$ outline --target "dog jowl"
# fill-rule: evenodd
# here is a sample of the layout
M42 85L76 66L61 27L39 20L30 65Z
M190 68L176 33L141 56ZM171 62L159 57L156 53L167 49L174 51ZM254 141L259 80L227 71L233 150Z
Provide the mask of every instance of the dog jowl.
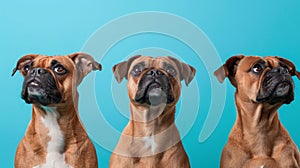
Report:
M124 78L128 80L127 86L130 103L130 110L131 116L129 123L124 129L119 141L110 159L110 167L182 167L189 167L189 160L181 142L180 136L174 122L175 116L175 106L180 96L181 88L181 81L184 80L187 86L191 82L194 77L196 70L191 66L169 56L162 57L140 56L141 55L132 57L128 60L115 65L113 71L117 81L120 83Z
M77 87L88 73L93 70L101 70L101 65L95 61L90 55L83 53L76 53L66 56L46 56L35 54L26 55L19 59L12 75L19 70L24 78L23 86L21 96L26 103L32 104L32 117L24 137L18 146L15 158L15 168L37 167L42 168L47 167L72 168L81 167L88 167L92 168L97 167L97 159L95 149L79 119L78 112L78 96Z

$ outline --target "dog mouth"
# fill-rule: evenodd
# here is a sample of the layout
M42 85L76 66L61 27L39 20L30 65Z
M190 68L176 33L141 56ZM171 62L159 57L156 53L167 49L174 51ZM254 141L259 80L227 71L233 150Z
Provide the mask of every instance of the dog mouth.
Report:
M287 104L291 103L294 99L293 88L293 83L291 79L284 77L280 77L282 78L276 79L277 78L266 80L265 80L261 89L260 90L258 95L256 99L257 102L262 103L266 102L272 105L278 103L283 103Z
M149 95L150 96L154 96L152 97L159 96L162 94L163 90L164 90L166 89L162 88L161 84L160 84L156 82L153 82L151 83L147 86L146 91L145 93Z
M140 87L135 96L134 101L140 104L144 104L145 103L149 105L153 105L154 106L162 104L169 104L173 102L174 100L174 98L171 92L170 85L169 83L162 83L156 80L152 80L154 81L143 82L148 84L144 85L146 84L139 84L139 85L144 87Z
M51 104L56 104L60 102L62 98L62 97L57 88L56 85L51 84L51 82L43 81L42 81L38 78L32 78L34 79L29 79L24 81L22 92L21 96L24 101L29 104L40 104L44 106ZM48 79L48 81L50 80L52 79Z
M284 96L287 95L291 87L290 83L286 82L282 82L284 83L280 83L276 86L274 92L273 90L273 94L274 94L278 97Z
M38 97L42 95L43 93L43 89L41 83L37 81L34 80L28 83L26 89L27 87L26 91L27 89L28 96L34 96Z

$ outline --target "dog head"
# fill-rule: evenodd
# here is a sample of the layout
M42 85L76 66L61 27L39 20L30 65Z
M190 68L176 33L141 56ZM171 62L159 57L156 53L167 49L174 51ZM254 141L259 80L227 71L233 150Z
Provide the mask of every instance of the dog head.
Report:
M186 85L188 85L194 77L196 70L191 66L181 62L174 58L169 56L162 57L158 57L154 58L149 56L142 56L138 55L133 57L128 60L115 65L113 68L113 72L117 81L120 83L124 77L128 80L128 85L127 85L129 97L131 102L136 105L150 105L154 106L162 104L173 105L171 104L176 104L180 96L181 86L181 81L184 80Z
M66 56L45 56L36 54L32 54L26 55L20 58L17 63L16 67L14 68L12 77L18 69L24 78L22 93L22 99L24 99L26 103L39 104L45 106L53 104L65 103L69 101L73 101L72 97L74 92L77 93L77 87L85 76L92 70L101 70L101 65L95 61L90 55L83 53L76 53Z
M258 57L260 56L249 56L237 55L239 56L234 56L228 59L225 64L215 71L215 75L220 82L223 82L226 77L228 77L232 85L235 86L240 97L241 98L246 101L250 101L256 103L267 103L271 105L278 104L288 104L294 100L294 84L291 76L297 76L300 80L300 73L296 71L295 65L290 61L286 59L276 56Z

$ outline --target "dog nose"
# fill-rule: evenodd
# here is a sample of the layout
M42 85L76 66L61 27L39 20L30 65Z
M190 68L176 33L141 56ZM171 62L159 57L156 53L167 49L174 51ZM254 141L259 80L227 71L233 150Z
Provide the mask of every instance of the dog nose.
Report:
M30 73L31 76L38 76L43 75L47 73L48 73L48 71L42 68L35 68L31 70Z
M160 76L164 74L159 70L153 69L149 71L145 74L149 75L154 76Z
M271 70L272 72L277 73L284 74L288 74L289 72L287 68L280 66L281 67L277 67Z

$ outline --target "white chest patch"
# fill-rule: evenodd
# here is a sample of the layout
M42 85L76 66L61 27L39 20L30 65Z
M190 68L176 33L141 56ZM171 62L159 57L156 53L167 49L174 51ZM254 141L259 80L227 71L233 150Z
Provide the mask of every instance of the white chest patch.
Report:
M144 144L146 149L149 149L149 147L152 153L153 155L155 151L155 150L157 146L157 145L154 138L155 137L152 133L152 135L147 137L143 137Z
M261 165L260 168L264 168L264 165Z
M68 165L65 161L65 157L63 151L65 146L64 141L64 137L57 121L58 117L59 117L56 108L44 107L43 107L47 113L45 117L43 118L42 116L41 120L42 122L49 131L48 135L50 138L50 140L47 145L47 148L46 163L41 165L36 166L33 168L72 168L72 166Z

